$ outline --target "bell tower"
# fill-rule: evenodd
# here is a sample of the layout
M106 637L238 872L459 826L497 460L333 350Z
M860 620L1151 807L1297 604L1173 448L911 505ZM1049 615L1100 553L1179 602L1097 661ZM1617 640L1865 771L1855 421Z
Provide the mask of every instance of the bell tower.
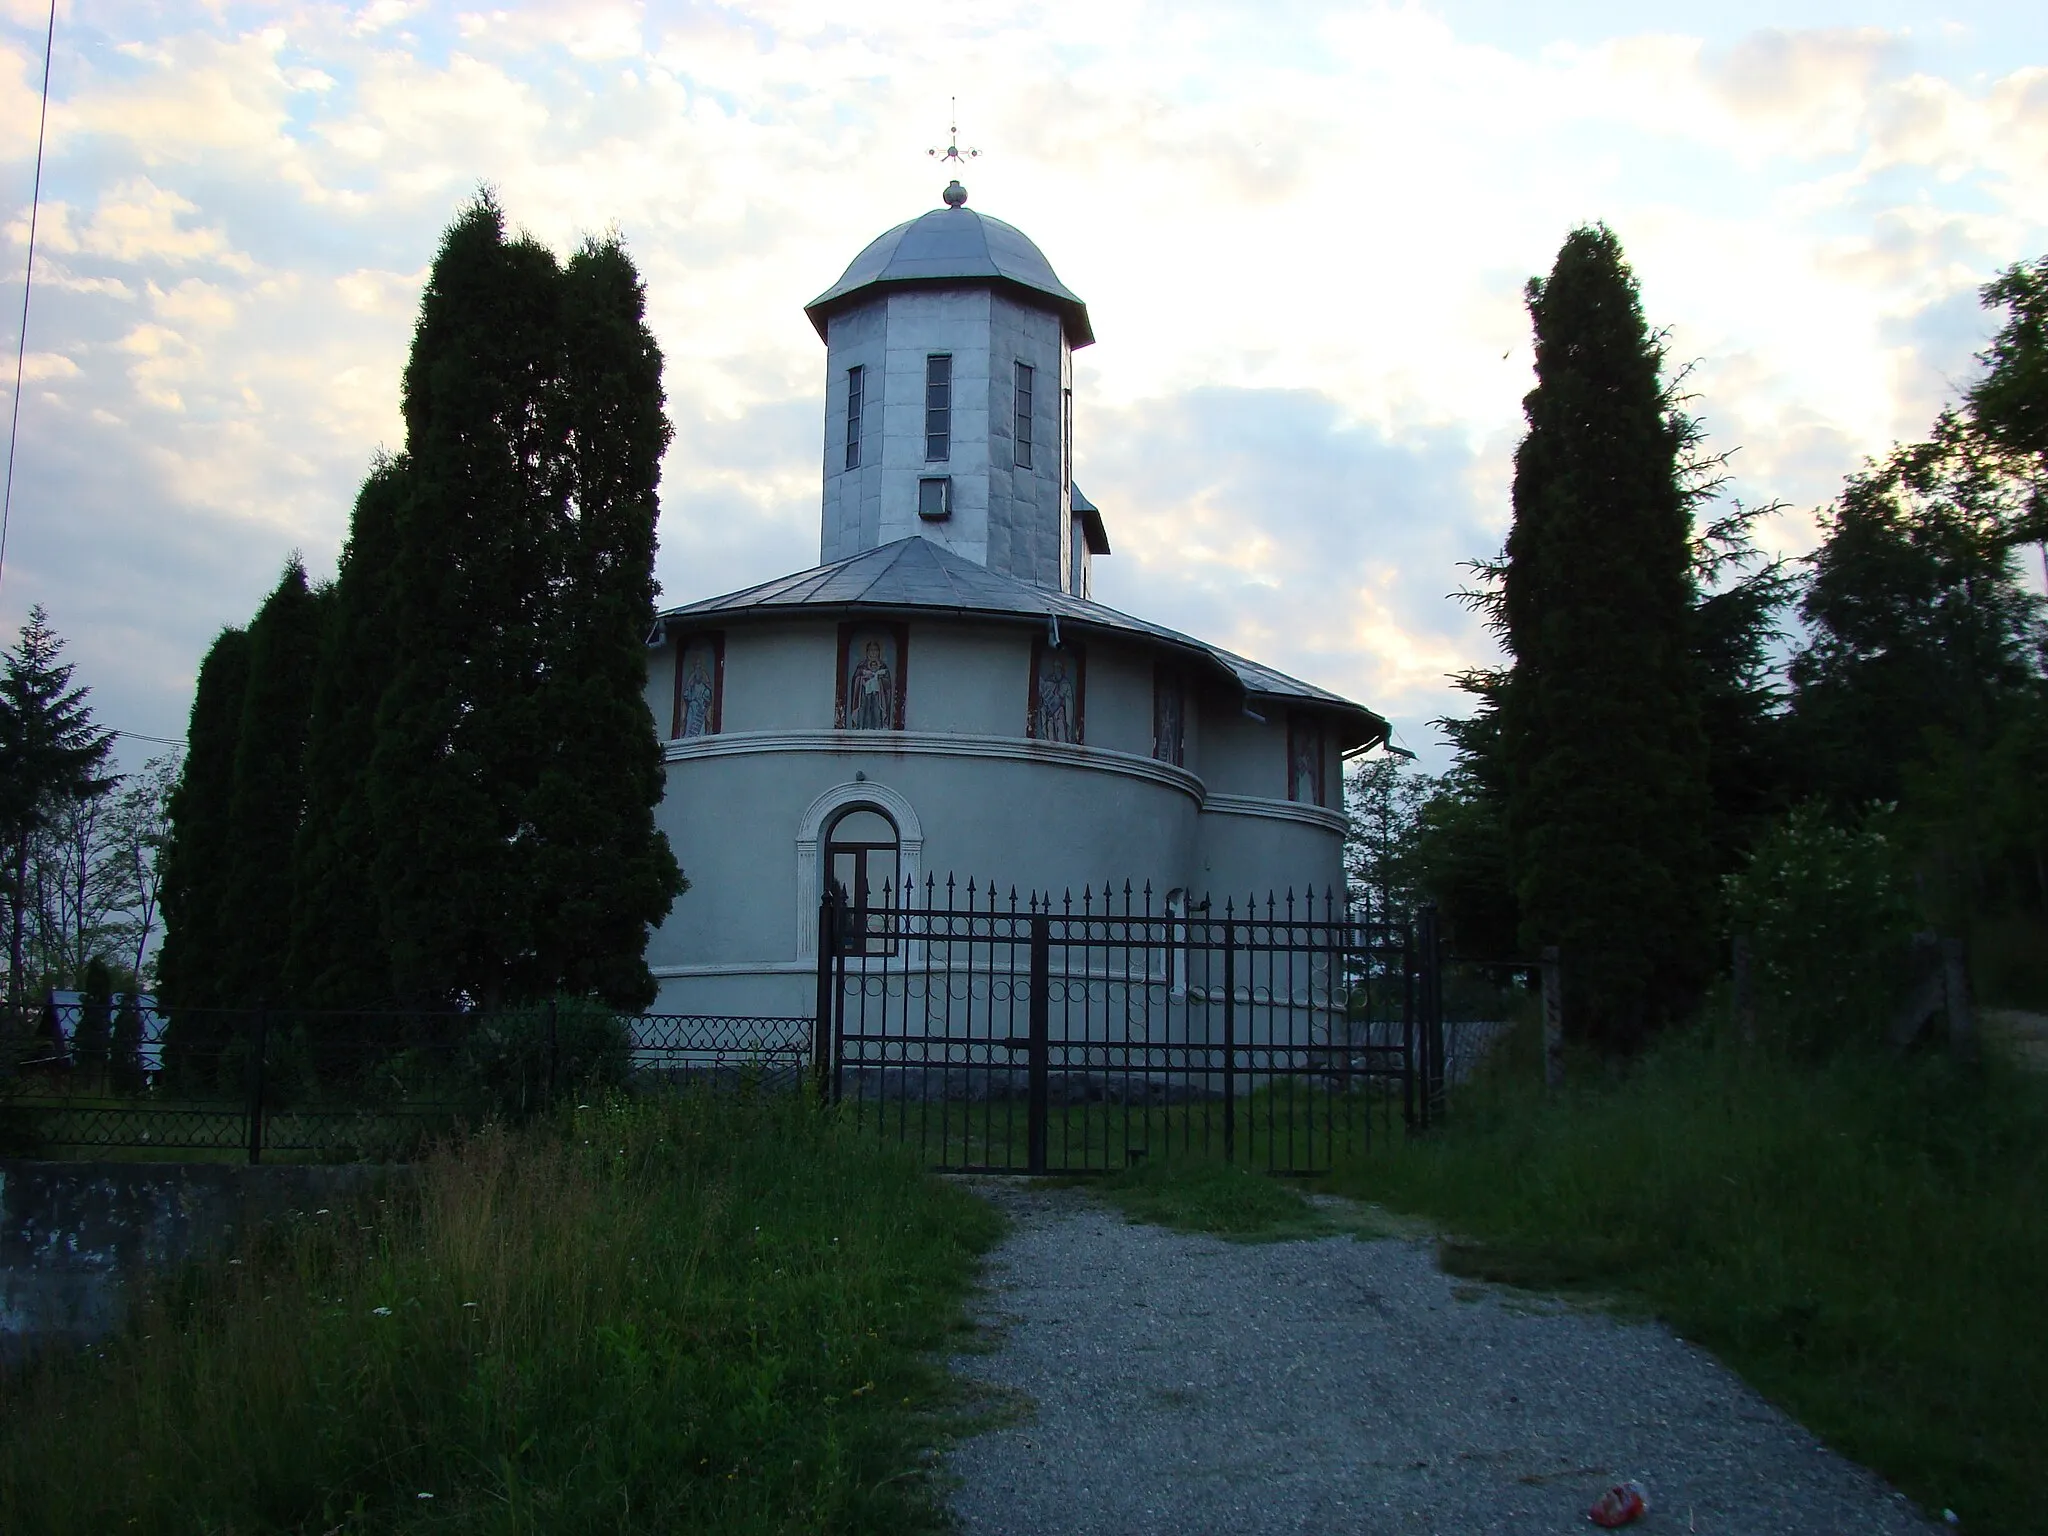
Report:
M1034 242L1012 226L968 208L966 189L956 179L944 189L943 206L886 232L858 255L837 283L805 308L827 349L821 560L828 563L904 537L925 537L990 569L1036 585L1082 595L1088 554L1107 552L1099 515L1083 500L1077 508L1072 481L1072 351L1094 341L1085 304L1061 283Z

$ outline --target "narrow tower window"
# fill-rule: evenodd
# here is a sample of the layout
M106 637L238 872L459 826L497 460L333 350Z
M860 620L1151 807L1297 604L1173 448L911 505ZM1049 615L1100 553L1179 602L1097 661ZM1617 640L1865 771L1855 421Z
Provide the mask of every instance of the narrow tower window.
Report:
M851 470L860 467L864 382L864 367L856 366L847 370L847 387L845 469Z
M950 393L952 357L948 354L928 355L926 370L926 458L928 462L945 462L950 456Z
M1034 371L1031 366L1020 362L1015 365L1014 406L1014 432L1015 466L1025 468L1032 468L1033 379Z
M1071 386L1062 389L1060 458L1061 464L1061 485L1070 489L1073 477L1073 457L1072 444L1073 422L1073 392Z

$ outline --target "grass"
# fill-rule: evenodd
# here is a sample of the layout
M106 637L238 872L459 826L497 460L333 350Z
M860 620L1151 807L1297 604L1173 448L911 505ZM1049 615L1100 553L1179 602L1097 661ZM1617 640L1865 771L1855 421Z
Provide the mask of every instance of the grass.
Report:
M70 1536L123 1531L253 1533L895 1532L934 1528L940 1521L924 1451L963 1410L931 1351L955 1338L978 1255L999 1233L989 1207L925 1174L910 1156L787 1098L738 1103L694 1096L598 1105L544 1131L483 1133L442 1146L388 1204L327 1212L257 1235L232 1259L189 1271L145 1300L126 1335L84 1355L50 1359L0 1382L0 1530Z
M1446 1268L1476 1278L1541 1288L1584 1287L1649 1308L1707 1347L1839 1450L1877 1470L1933 1511L1954 1508L1966 1529L2048 1534L2048 1332L2040 1314L2048 1278L2048 1083L1995 1063L1973 1071L1936 1058L1859 1057L1800 1067L1695 1034L1667 1040L1627 1071L1574 1062L1573 1088L1552 1100L1539 1090L1533 1050L1524 1042L1454 1101L1451 1125L1426 1139L1388 1142L1332 1177L1329 1187L1432 1218L1457 1235L1443 1249Z
M1334 1216L1310 1203L1298 1190L1273 1177L1212 1158L1192 1157L1154 1163L1149 1160L1089 1184L1131 1219L1185 1232L1208 1233L1239 1241L1270 1241L1327 1236L1343 1229Z
M1402 1134L1398 1084L1363 1080L1349 1092L1336 1092L1319 1083L1282 1078L1241 1087L1235 1101L1234 1162L1279 1171L1310 1171L1362 1153L1376 1140ZM1106 1174L1166 1162L1223 1163L1225 1114L1218 1099L1201 1099L1172 1104L1126 1104L1102 1099L1051 1105L1047 1129L1048 1172ZM863 1133L904 1142L932 1167L1022 1170L1028 1161L1028 1106L1021 1097L978 1100L849 1099L842 1110Z

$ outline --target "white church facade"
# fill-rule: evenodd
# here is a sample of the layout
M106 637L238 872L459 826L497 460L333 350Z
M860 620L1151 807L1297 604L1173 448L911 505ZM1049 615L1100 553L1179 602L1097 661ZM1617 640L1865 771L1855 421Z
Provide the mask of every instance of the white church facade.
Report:
M807 310L827 349L820 566L662 612L649 642L648 702L665 737L666 789L656 817L692 884L648 943L662 1013L802 1016L815 1006L821 897L834 884L861 906L882 907L931 882L1025 894L1150 887L1157 911L1275 891L1342 892L1342 760L1387 738L1387 723L1370 709L1202 641L1094 602L1090 563L1111 550L1102 514L1074 487L1072 351L1093 341L1088 312L1021 231L969 209L957 181L940 207L877 238Z

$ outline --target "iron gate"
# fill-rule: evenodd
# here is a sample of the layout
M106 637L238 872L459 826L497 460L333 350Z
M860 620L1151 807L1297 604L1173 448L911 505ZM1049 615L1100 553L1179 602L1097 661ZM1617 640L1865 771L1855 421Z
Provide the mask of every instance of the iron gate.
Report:
M931 880L856 904L833 892L821 906L815 1068L826 1096L849 1107L856 1123L914 1142L932 1165L953 1170L1032 1173L1109 1171L1148 1158L1204 1153L1277 1172L1317 1173L1402 1124L1423 1128L1442 1112L1442 1028L1433 913L1414 926L1353 921L1333 893L1155 907L1152 889L1018 896Z

